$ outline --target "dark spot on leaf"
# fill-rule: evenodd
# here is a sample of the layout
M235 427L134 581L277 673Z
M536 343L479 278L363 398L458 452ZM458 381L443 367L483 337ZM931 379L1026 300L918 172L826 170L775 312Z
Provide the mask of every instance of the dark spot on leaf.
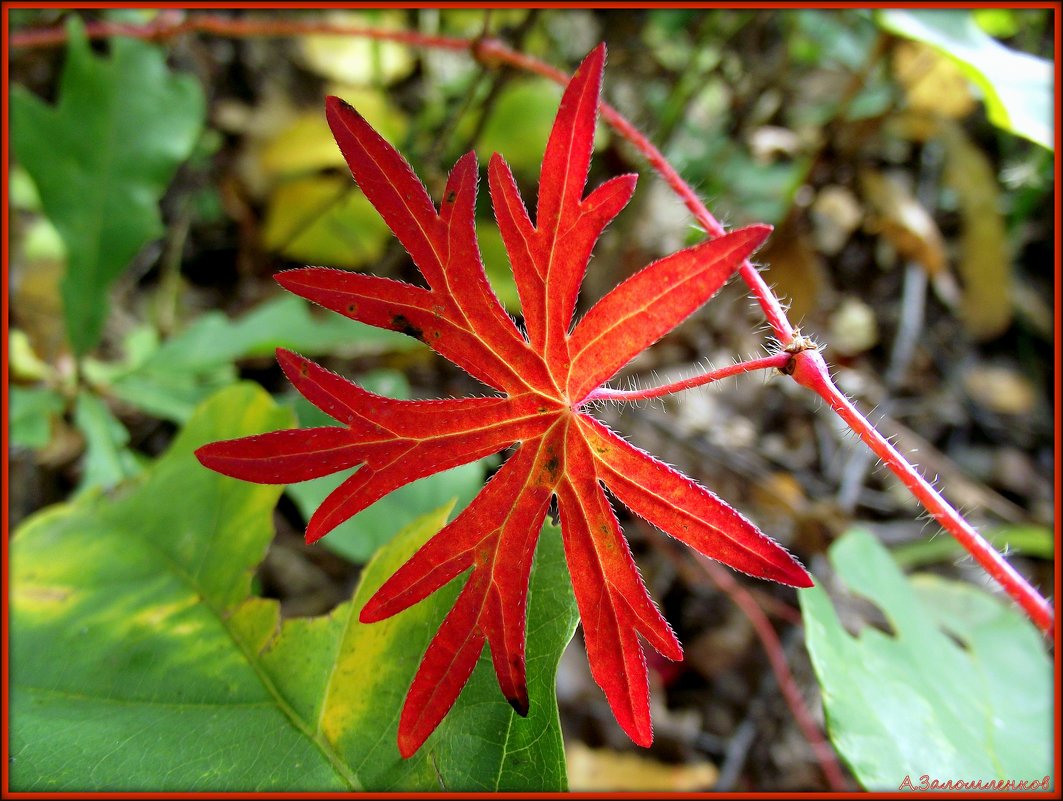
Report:
M347 305L346 310L348 314L354 314L357 309L357 305L353 303Z
M421 341L424 341L423 331L410 323L410 321L403 315L399 314L392 317L391 324L391 329L400 332Z
M522 717L527 717L529 709L527 700L516 698L507 698L507 700L516 713Z
M447 203L453 203L456 198L456 192L452 191L447 194L445 201Z
M547 461L545 465L545 469L549 475L551 480L556 480L559 467L559 459L555 456L551 456Z

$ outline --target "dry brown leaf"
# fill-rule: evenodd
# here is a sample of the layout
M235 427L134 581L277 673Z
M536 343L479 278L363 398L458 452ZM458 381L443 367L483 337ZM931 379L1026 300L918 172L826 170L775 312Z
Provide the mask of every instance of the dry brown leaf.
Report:
M68 347L63 327L55 323L62 318L62 304L59 288L62 277L66 268L65 261L52 258L39 258L13 267L10 285L11 324L24 330L32 349L45 363L54 364Z
M1032 412L1036 399L1036 394L1033 386L1028 379L1013 369L998 365L981 365L967 370L964 375L964 387L971 398L981 406L996 413L1008 415L1023 415Z
M872 227L889 241L902 257L922 265L931 276L938 276L947 270L947 261L943 237L932 217L907 187L893 177L872 169L865 169L860 172L860 184L865 200L873 213Z
M810 217L814 226L814 237L817 250L826 255L833 255L841 251L852 233L864 218L864 211L855 195L848 188L838 185L829 185L820 189L810 209Z
M592 749L577 741L565 748L570 792L600 791L605 792L641 791L648 792L693 792L710 790L717 779L718 772L715 766L705 760L671 765L631 752L620 752L603 749Z

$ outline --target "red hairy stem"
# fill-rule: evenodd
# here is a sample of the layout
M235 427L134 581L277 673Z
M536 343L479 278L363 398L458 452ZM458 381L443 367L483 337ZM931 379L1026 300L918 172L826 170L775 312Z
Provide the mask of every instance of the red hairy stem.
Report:
M121 35L160 42L190 31L232 37L305 35L312 34L355 36L403 43L415 46L468 52L486 66L509 65L565 85L570 78L566 73L538 59L519 52L492 38L473 39L428 35L415 32L340 25L324 22L265 19L236 19L207 14L184 17L179 13L164 12L154 21L141 26L104 22L87 23L85 32L91 38ZM859 413L833 383L820 356L801 355L795 360L805 378L798 381L817 392L872 448L933 515L1046 632L1051 629L1054 616L1052 607L969 525ZM603 102L599 105L603 119L640 151L711 236L719 236L725 230L653 143L614 108ZM784 348L792 346L798 334L788 319L782 304L748 259L738 270L760 305L773 332ZM12 47L58 46L66 41L68 35L63 27L13 32L8 39Z
M356 183L418 267L426 286L328 268L289 269L275 277L289 291L357 321L415 337L501 395L403 402L380 397L296 354L280 349L277 358L296 390L340 425L278 431L204 445L195 452L203 465L227 476L258 483L290 483L361 466L324 501L307 524L306 541L313 542L388 493L412 481L517 445L516 449L462 513L420 548L364 605L358 619L370 624L402 612L471 569L464 588L427 649L405 700L396 735L400 753L408 758L422 746L455 703L485 647L489 649L501 693L522 717L532 708L525 673L526 600L536 542L553 498L557 499L562 539L593 677L602 689L621 727L641 746L652 743L648 677L642 641L670 660L680 660L683 649L639 577L609 496L674 538L744 573L798 587L812 586L811 577L792 556L711 491L633 446L578 407L587 396L709 301L770 234L771 226L751 225L657 259L610 290L572 326L580 287L595 243L635 190L635 175L618 176L589 191L587 186L606 50L603 43L589 53L566 88L543 155L534 221L506 162L496 153L488 167L491 200L522 305L525 329L522 333L489 287L474 229L478 167L472 151L461 157L450 172L438 206L408 162L353 108L335 96L326 100L326 117Z
M587 401L606 401L629 402L644 400L660 397L711 383L732 376L763 369L782 369L790 362L791 354L784 352L761 358L738 363L664 385L647 389L627 391L601 387L587 395Z
M881 433L859 412L830 379L827 366L819 352L810 348L794 355L792 376L798 383L819 395L873 451L905 485L942 527L952 534L986 571L1026 613L1043 632L1051 633L1054 623L1054 611L1051 605L973 528L959 514Z
M851 789L843 774L834 751L813 719L801 695L787 661L783 647L775 630L768 618L750 592L729 573L712 560L698 555L697 561L712 580L742 611L750 622L767 655L781 692L798 726L811 747L822 772L833 792L845 792Z
M427 35L415 31L389 30L324 22L298 20L229 18L207 14L185 17L180 13L163 12L153 21L143 24L134 24L104 21L86 22L85 34L90 39L124 36L143 40L162 41L190 32L203 33L231 38L264 37L279 37L314 34L358 37L406 44L417 47L469 51L474 43L467 38ZM53 47L63 45L67 39L67 29L60 27L13 31L9 38L11 47Z
M497 39L488 38L476 39L428 35L410 31L396 31L319 22L265 19L235 19L209 15L198 15L182 19L179 15L162 14L154 21L141 26L97 21L85 26L89 39L118 35L159 41L191 31L238 38L250 37L322 34L359 37L398 42L415 46L471 52L476 59L488 65L507 64L548 78L562 85L567 84L570 75L540 60L515 51ZM601 101L600 108L603 119L640 151L680 198L698 221L711 236L716 237L724 233L724 229L658 149L643 134L612 106ZM748 260L738 270L760 304L777 338L785 347L793 338L794 332L779 301ZM13 32L10 37L12 47L57 46L66 41L66 31L62 28Z
M721 235L725 230L655 146L625 118L609 105L602 103L602 116L619 133L640 150L658 173L681 199L704 229L713 237ZM740 268L739 273L756 298L777 338L784 346L790 343L796 331L789 322L782 305L751 262L746 260Z
M803 378L794 377L798 382L820 395L874 451L943 527L953 535L958 541L1022 608L1036 625L1046 633L1052 630L1055 616L1051 605L973 528L855 408L834 384L820 355L815 350L803 350L793 360ZM603 102L600 106L603 119L642 153L711 236L720 236L724 229L658 149L646 137L615 109ZM779 342L785 347L791 346L799 335L787 318L781 302L747 259L739 271L758 301ZM534 58L514 51L496 40L483 40L477 43L476 56L488 63L492 60L519 67L559 82L567 80L565 73Z

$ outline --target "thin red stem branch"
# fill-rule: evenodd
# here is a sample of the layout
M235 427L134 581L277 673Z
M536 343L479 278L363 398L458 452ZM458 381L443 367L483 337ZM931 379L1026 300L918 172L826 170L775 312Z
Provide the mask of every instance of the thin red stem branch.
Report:
M647 389L627 391L601 387L590 393L585 401L604 401L631 402L656 398L708 384L732 376L763 369L781 369L787 366L792 354L781 352L770 356L738 363L664 385Z
M493 66L509 65L563 84L570 78L566 73L538 59L522 54L491 38L470 39L427 35L420 33L338 25L326 22L233 18L204 14L186 17L179 13L162 13L154 22L139 26L110 23L91 23L85 28L92 39L116 34L151 40L164 40L190 31L230 37L283 36L313 34L355 36L399 42L415 46L468 52L482 63ZM1054 619L1052 607L923 479L910 463L873 428L834 385L818 352L804 349L795 359L798 382L818 393L883 460L939 522L962 544L1044 632L1051 631ZM725 230L653 143L612 106L601 103L602 118L642 153L711 236L719 236ZM748 260L739 271L760 305L771 328L783 348L793 349L799 334L789 321L781 302ZM9 39L11 47L56 46L66 41L65 28L13 32Z
M1054 613L1050 604L976 531L852 405L834 384L818 351L813 349L803 350L798 332L790 323L778 298L748 261L742 265L741 274L760 304L777 338L784 348L799 350L793 366L817 363L821 368L804 370L810 383L798 382L818 393L883 460L938 522L958 540L1044 632L1051 633L1054 623ZM652 143L611 106L601 103L602 117L645 156L710 235L717 236L725 231L687 184ZM480 53L487 52L497 60L527 69L561 83L568 79L564 73L533 58L514 52L499 42L479 42Z
M117 35L159 41L190 32L198 32L234 38L317 34L360 37L399 42L415 46L468 51L484 63L507 64L548 78L563 85L570 79L566 73L540 60L514 50L497 39L486 38L474 40L457 37L433 36L412 31L384 30L323 22L264 19L229 18L203 14L182 19L179 15L162 14L155 21L142 25L102 22L94 22L86 24L86 33L91 39ZM722 235L724 229L658 149L643 134L612 106L604 102L600 105L603 119L636 147L676 193L699 222L712 237ZM789 344L794 332L778 300L749 261L744 261L740 273L753 292L776 336L783 345ZM66 41L66 31L63 27L13 32L10 37L11 47L36 47L57 46Z
M834 751L813 719L802 697L788 665L786 655L778 636L767 616L750 593L734 577L732 573L711 560L698 554L697 561L714 582L739 607L749 620L767 655L782 695L803 735L809 743L824 775L831 789L836 792L845 792L851 789L843 774Z
M1051 633L1054 622L1053 607L968 523L959 514L881 433L859 412L830 379L827 365L817 350L809 349L795 355L793 377L798 383L815 392L838 414L906 486L942 527L952 534L985 570L1011 596L1042 631Z
M415 46L458 51L471 51L474 42L466 38L428 35L413 31L380 29L361 26L348 26L324 21L272 19L268 18L231 18L208 14L185 17L182 12L163 12L153 21L143 24L132 24L103 21L85 23L85 34L90 40L119 36L155 41L162 41L193 32L233 38L246 38L283 37L314 34L357 37L401 43ZM63 45L67 39L67 31L63 27L17 31L10 34L9 40L11 48L26 47L51 47Z

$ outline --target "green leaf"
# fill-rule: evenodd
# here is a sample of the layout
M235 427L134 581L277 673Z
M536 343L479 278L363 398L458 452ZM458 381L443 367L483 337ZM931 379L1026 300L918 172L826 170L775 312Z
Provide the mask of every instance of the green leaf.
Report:
M1052 63L1044 59L1008 48L991 37L977 24L970 10L918 9L891 9L878 11L876 18L883 28L901 36L928 44L952 59L983 92L989 118L994 125L1026 138L1050 150L1054 148L1054 91Z
M431 599L384 623L367 626L356 622L361 604L393 568L443 523L445 508L411 526L367 568L354 598L323 617L280 621L278 602L250 596L252 576L272 537L271 517L282 488L236 482L200 467L192 451L202 443L291 426L291 413L278 408L258 386L245 383L221 391L196 411L169 451L120 498L93 497L41 511L16 532L11 545L10 789L18 791L345 791L365 789L563 789L564 762L553 683L560 654L575 628L575 613L557 530L546 530L539 550L530 595L528 656L532 714L520 720L499 693L489 661L480 665L447 721L414 759L403 761L397 751L395 730L402 698L419 657L446 610L444 599Z
M157 204L180 163L189 155L204 122L204 99L197 83L191 76L170 74L161 51L150 45L126 38L112 38L110 59L94 56L79 21L73 15L68 26L68 51L60 82L58 106L50 106L18 85L11 90L11 120L14 155L36 182L44 211L60 233L69 256L61 290L69 339L78 355L98 344L106 315L108 288L144 245L164 233Z
M77 492L81 493L94 488L111 489L127 479L137 475L141 468L134 455L128 448L129 434L126 428L111 412L103 400L87 391L78 394L73 421L85 436L86 447L82 465L82 476Z
M543 80L515 80L506 84L488 113L481 135L477 139L476 150L481 161L486 162L494 152L504 153L507 161L516 173L530 177L537 176L562 91L560 87ZM470 117L465 124L472 126Z
M831 739L865 788L875 791L897 791L906 775L916 782L923 774L942 779L1040 779L1052 772L1052 672L1042 639L1034 627L1014 609L975 587L926 575L906 580L886 551L869 532L853 531L831 546L829 556L839 576L851 590L878 605L895 633L894 637L867 626L855 638L847 633L821 585L799 592L809 652L820 684Z
M11 445L32 448L43 448L48 444L51 438L53 418L61 413L65 406L63 398L53 391L43 388L23 388L11 385L9 397L9 427Z
M985 531L984 536L995 547L1009 553L1018 553L1036 558L1051 560L1054 553L1054 539L1052 529L1034 525L1009 525ZM953 537L942 534L933 538L897 546L891 550L893 557L902 568L911 568L956 560L964 557L967 553Z
M237 380L233 362L248 357L270 357L279 346L308 355L335 354L349 358L424 347L411 338L332 315L314 314L308 302L287 293L264 303L238 320L232 320L219 311L204 314L182 332L162 345L153 347L136 359L98 375L115 396L151 414L177 422L185 422L197 404L218 389Z
M345 753L356 754L363 785L374 790L522 791L560 791L566 789L566 771L554 685L558 661L575 628L578 617L566 567L559 528L546 525L541 535L530 582L527 665L530 711L527 718L517 717L500 693L487 649L452 711L417 754L405 761L400 758L395 744L400 709L423 652L458 594L460 580L405 612L380 623L351 626L343 647L348 657L338 665L334 681L335 693L325 727L342 726L346 732L338 738ZM352 605L358 610L384 582L447 518L447 507L435 512L433 525L414 524L384 547L367 567Z
M396 533L422 515L449 504L453 504L452 517L463 510L484 485L486 460L480 460L414 481L382 498L371 506L335 528L320 544L356 563L364 563L384 544L392 539ZM346 471L288 486L287 490L306 521L330 493L355 471ZM410 392L404 374L393 371L376 371L359 377L356 382L373 392L395 398L407 398ZM335 421L300 396L295 396L294 404L301 428L335 425Z
M454 515L464 508L483 487L485 475L484 463L480 461L464 465L418 480L395 491L334 529L320 544L356 563L364 563L402 528L418 517L445 504L455 504ZM354 473L353 469L343 472L289 486L288 490L305 519L309 518L331 492Z
M477 237L488 280L493 290L508 311L514 314L520 314L521 309L519 293L515 282L514 275L500 231L496 225L487 223L478 223L476 227Z
M237 320L232 320L220 313L209 313L201 317L180 335L166 343L152 358L155 363L179 370L200 370L230 363L238 359L255 356L271 357L277 347L284 347L308 355L333 354L351 357L424 347L419 343L404 335L366 325L328 313L312 313L310 303L285 292Z

